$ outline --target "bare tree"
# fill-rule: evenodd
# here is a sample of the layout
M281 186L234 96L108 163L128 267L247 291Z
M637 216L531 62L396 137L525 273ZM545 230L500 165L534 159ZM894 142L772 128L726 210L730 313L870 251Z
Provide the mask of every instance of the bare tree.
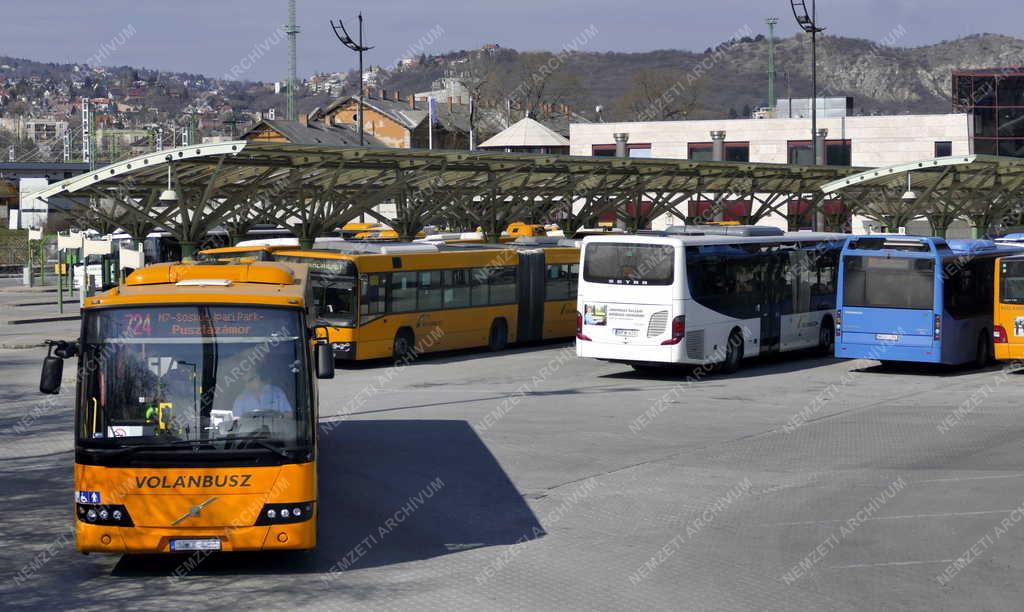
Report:
M669 69L642 69L635 74L629 88L619 99L615 106L616 114L621 117L633 120L675 120L684 119L697 109L704 87L704 78Z
M583 89L582 82L574 71L566 65L566 55L544 52L520 54L518 66L511 76L512 84L504 89L511 92L511 98L526 115L538 115L543 104L557 105L578 96Z

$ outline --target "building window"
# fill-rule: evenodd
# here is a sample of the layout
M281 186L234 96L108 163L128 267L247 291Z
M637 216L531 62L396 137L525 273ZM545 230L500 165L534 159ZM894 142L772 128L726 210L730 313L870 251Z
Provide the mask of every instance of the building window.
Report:
M742 162L749 162L749 142L743 141L725 142L725 161ZM709 142L688 143L688 159L696 161L713 161L713 143Z
M852 148L851 140L825 140L826 165L833 166L851 166ZM814 165L812 141L802 140L804 141L788 141L788 163L800 165Z
M974 153L990 155L1024 156L1024 149L1021 145L1024 138L1024 72L1019 69L992 69L954 71L952 93L954 110L973 114L974 141L972 149Z
M936 141L934 144L934 157L947 157L952 155L952 141Z
M628 157L651 157L650 153L651 143L627 143L626 148ZM615 157L616 144L594 144L592 147L592 156L602 156Z

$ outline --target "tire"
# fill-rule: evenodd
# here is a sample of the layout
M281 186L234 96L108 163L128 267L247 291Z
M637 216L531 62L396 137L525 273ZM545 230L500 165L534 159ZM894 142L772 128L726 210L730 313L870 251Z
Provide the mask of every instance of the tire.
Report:
M415 341L413 333L408 328L403 328L398 331L393 342L393 359L397 362L409 358L410 355L414 355L414 347Z
M974 366L979 369L985 368L990 363L991 357L991 346L988 340L988 336L983 332L979 335Z
M508 331L507 324L504 319L497 319L492 322L489 334L488 347L490 351L500 351L506 348L508 343Z
M738 330L734 330L729 337L727 348L727 353L725 359L721 364L720 368L723 373L730 374L736 372L740 367L741 362L743 358L743 339L742 335Z
M819 337L818 352L823 356L833 357L835 350L835 329L834 324L830 323L830 319L826 319L822 324L819 333Z

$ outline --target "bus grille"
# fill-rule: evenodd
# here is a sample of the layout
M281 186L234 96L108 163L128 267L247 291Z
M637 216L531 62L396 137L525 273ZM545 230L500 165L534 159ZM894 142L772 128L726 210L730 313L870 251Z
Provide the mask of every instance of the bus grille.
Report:
M666 330L668 318L668 311L660 311L655 313L651 316L647 330L647 337L650 338L661 336Z
M705 351L704 344L704 329L699 330L687 331L685 343L686 354L687 358L696 360L703 359Z

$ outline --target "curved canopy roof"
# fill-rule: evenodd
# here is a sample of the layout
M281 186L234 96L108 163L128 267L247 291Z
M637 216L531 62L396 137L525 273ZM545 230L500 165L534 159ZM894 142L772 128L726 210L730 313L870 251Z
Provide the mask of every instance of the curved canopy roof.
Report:
M666 211L675 215L677 206L691 197L719 202L738 196L761 202L766 211L775 210L791 197L820 198L820 185L861 172L861 168L661 159L592 157L465 151L389 149L244 141L234 141L173 149L136 156L52 185L37 194L44 199L60 194L76 200L93 215L134 233L162 226L191 243L215 225L275 222L291 227L301 237L313 237L362 214L378 216L373 207L387 200L395 203L400 231L438 216L487 229L521 217L568 219L583 224L594 222L603 211L616 210L623 220L641 227ZM169 182L179 197L175 203L158 199ZM638 200L651 203L628 212L622 203Z

